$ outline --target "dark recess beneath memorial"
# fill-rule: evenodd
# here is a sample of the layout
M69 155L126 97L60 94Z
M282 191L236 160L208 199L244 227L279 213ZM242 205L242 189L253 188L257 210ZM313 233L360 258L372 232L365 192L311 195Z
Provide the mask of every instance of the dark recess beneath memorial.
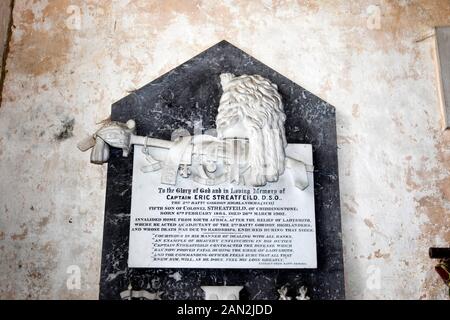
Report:
M312 144L313 149L316 228L318 269L312 269L141 269L130 269L127 264L128 254L133 166L133 157L122 157L121 149L112 149L108 169L100 289L100 299L120 299L120 293L131 285L134 290L143 290L162 293L162 299L203 299L202 286L243 285L241 300L278 299L278 291L283 285L289 288L288 295L294 297L299 287L306 286L311 299L345 299L340 213L335 111L334 107L314 95L227 42L223 41L129 95L113 105L111 116L113 121L125 122L133 118L136 122L138 135L169 140L174 129L183 128L194 134L194 124L201 122L204 130L215 128L215 120L221 95L220 74L227 72L237 75L258 74L276 84L282 97L287 118L285 127L288 143Z

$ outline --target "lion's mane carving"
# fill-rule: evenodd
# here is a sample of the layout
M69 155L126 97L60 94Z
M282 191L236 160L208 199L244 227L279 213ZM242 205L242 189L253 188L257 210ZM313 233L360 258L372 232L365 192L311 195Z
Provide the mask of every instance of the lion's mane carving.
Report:
M246 184L261 186L278 180L279 176L283 174L285 169L285 148L287 144L285 135L284 124L286 119L281 98L277 86L259 75L249 75L235 76L229 73L221 74L221 83L223 90L223 94L221 98L216 121L217 130L219 138L223 138L225 130L236 125L245 127L249 141L249 149L248 162L250 166L250 172L246 176Z

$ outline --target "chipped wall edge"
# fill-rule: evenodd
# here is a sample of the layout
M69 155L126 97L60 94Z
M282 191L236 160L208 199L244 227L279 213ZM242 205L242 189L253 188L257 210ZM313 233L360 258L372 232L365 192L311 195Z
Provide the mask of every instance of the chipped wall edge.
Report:
M9 10L5 11L2 10L2 13L0 19L0 37L1 41L0 46L0 52L1 54L0 59L1 63L0 68L0 108L2 104L2 98L3 86L7 71L6 66L6 62L9 50L9 43L11 39L12 34L13 20L13 9L15 0L5 0L1 5L3 9L9 8Z

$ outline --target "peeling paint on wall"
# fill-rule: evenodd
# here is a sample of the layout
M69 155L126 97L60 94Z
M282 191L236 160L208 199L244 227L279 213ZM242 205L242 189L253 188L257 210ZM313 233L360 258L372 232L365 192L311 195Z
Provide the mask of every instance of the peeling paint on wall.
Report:
M106 167L88 166L88 155L77 151L76 143L95 129L97 123L108 117L112 103L224 38L337 107L340 176L347 298L424 299L445 298L447 293L428 258L428 247L450 245L450 133L441 131L434 56L433 39L418 40L431 33L434 25L450 24L450 2L446 0L371 0L349 1L325 0L200 1L88 0L16 0L12 38L0 116L0 298L97 298L106 175ZM81 288L69 290L66 284L71 266L78 266L81 273Z

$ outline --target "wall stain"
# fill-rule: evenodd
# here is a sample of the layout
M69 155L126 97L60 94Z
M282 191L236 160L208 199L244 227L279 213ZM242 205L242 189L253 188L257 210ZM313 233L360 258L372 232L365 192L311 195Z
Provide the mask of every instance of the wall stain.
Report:
M62 120L57 132L54 136L56 140L61 141L68 139L72 137L73 137L73 132L75 123L75 119L73 118L67 118L63 120Z
M27 228L25 223L20 226L21 230L21 233L11 235L11 239L14 241L23 240L27 237L28 233L28 228Z
M390 257L390 254L388 253L383 253L382 254L381 249L377 249L379 250L376 250L373 254L375 258L382 259L386 259Z
M50 218L51 217L44 217L39 221L38 225L40 229L41 227L41 229L48 225Z
M374 227L374 226L373 222L369 219L365 218L367 219L364 219L364 223L371 229L375 228Z
M359 118L360 116L360 108L358 104L353 104L352 109L352 114L354 118Z

